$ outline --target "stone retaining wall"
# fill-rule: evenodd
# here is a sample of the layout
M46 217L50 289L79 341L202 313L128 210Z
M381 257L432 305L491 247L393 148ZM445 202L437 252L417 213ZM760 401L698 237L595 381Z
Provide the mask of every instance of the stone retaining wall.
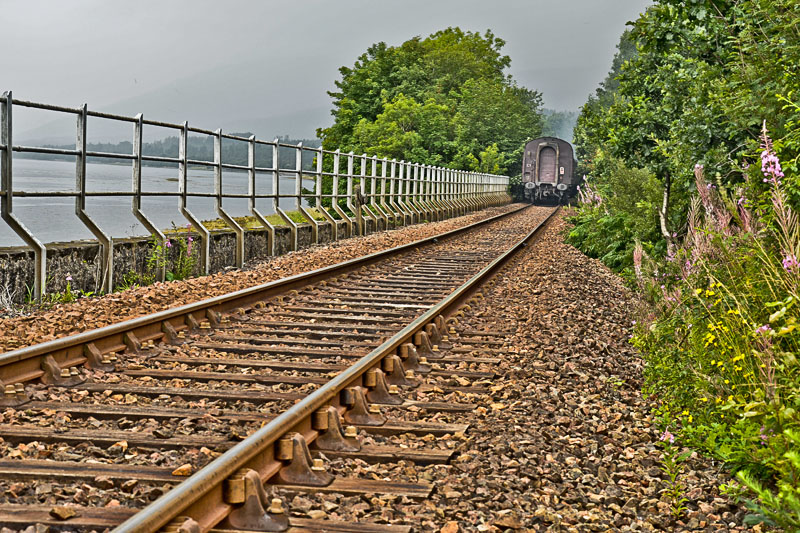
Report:
M75 241L64 243L52 243L47 245L47 293L64 292L67 286L67 276L71 277L70 289L96 293L102 284L101 275L101 248L96 241ZM21 246L0 248L0 290L8 291L14 302L23 303L29 296L29 288L33 286L34 274L34 254L29 248ZM153 272L147 268L148 258L153 255L153 245L149 237L119 239L114 241L114 286L119 287L127 283L136 282L138 276ZM210 244L209 271L213 273L235 264L236 234L230 230L212 230ZM268 233L266 229L254 229L245 231L245 262L268 258ZM275 248L277 256L291 251L291 232L289 226L277 226ZM310 224L300 224L298 231L298 243L300 248L308 248L312 243L312 228ZM332 241L332 227L325 221L319 228L319 242L324 243ZM167 252L167 270L174 270L179 251L178 246L173 245ZM191 233L194 242L192 254L199 259L198 253L202 238L197 233ZM340 238L348 236L345 222L338 221ZM377 231L372 220L367 219L367 233ZM184 232L178 237L185 239L189 234ZM199 274L199 265L195 265L195 275ZM383 230L383 221L379 221L379 230Z

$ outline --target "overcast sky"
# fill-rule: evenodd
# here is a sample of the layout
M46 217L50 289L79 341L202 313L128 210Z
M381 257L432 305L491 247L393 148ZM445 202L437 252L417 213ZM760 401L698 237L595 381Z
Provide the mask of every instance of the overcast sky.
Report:
M250 130L263 137L281 134L312 138L317 127L330 125L330 91L342 65L351 66L357 56L378 40L395 46L416 35L424 36L449 26L481 32L490 29L507 43L503 51L513 59L510 72L520 84L542 92L545 106L561 110L577 110L607 73L619 38L627 21L635 19L651 2L647 0L261 0L140 0L133 2L98 0L0 0L0 92L12 89L15 98L76 107L85 102L93 109L132 115L140 112L151 119L179 122L186 120L199 127L235 131ZM17 112L15 107L15 136L53 139L73 135L74 121L52 123L53 114Z

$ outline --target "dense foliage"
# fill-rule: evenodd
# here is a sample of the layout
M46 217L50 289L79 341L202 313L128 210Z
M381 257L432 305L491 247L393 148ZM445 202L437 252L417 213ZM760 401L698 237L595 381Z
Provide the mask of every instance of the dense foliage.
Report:
M329 93L333 98L333 125L317 131L326 149L338 149L453 168L498 173L516 173L520 167L524 141L539 135L542 126L540 94L517 85L504 71L510 64L510 58L500 53L505 42L488 31L483 35L449 27L425 38L416 37L396 47L389 46L382 42L371 46L351 67L340 67L341 79L336 81L337 91Z
M800 63L800 5L793 0L658 0L624 34L610 76L583 108L574 134L578 153L588 177L569 238L580 248L626 274L643 298L634 340L646 359L646 390L655 401L666 434L679 433L679 442L704 450L725 461L742 485L724 487L732 496L750 499L751 519L797 531L800 527L800 343L799 333L800 231L797 212L800 205L800 112L796 65Z
M800 137L791 134L800 112L790 103L797 98L799 84L795 71L800 58L800 5L792 0L660 0L643 14L623 37L610 77L583 108L575 130L576 153L598 188L603 189L607 172L595 163L599 154L618 160L627 167L650 171L669 193L663 222L652 233L637 236L650 247L674 234L685 232L685 219L694 185L692 170L694 163L702 163L710 180L719 185L741 183L741 167L756 154L761 123L766 118L776 141L776 150L788 170L797 170ZM800 186L792 179L786 184L791 203L800 202ZM627 267L631 265L632 255L628 249Z

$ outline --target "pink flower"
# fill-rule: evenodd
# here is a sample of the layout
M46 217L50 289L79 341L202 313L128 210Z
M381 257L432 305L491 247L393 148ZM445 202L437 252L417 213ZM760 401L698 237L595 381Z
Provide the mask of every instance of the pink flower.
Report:
M68 273L65 278L66 281L71 282L73 279L70 273Z
M166 243L166 248L171 248L172 246L171 240L167 240Z
M768 135L765 120L762 130L762 148L761 159L762 163L761 170L765 177L763 182L771 182L776 185L781 185L781 180L784 176L779 159L775 153L773 147L771 140Z
M670 430L666 429L661 435L659 440L663 442L669 442L670 444L674 444L675 436L668 431Z
M797 259L794 254L787 254L784 258L782 262L783 267L787 272L791 273L795 272L799 264Z
M771 327L767 324L765 324L756 329L755 332L757 334L765 334L770 331L771 331Z

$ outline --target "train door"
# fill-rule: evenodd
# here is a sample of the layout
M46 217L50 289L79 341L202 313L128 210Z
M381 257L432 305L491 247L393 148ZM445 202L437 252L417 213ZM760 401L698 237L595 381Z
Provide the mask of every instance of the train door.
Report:
M557 182L557 152L553 147L545 146L541 148L538 160L539 161L538 172L538 183L549 183L553 184Z

